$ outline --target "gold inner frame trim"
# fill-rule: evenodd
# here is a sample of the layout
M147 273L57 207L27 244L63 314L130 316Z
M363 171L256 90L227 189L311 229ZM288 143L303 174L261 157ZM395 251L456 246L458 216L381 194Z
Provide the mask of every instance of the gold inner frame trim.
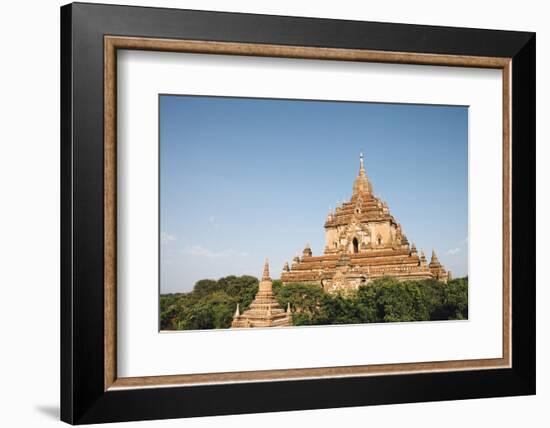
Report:
M507 58L378 51L366 50L277 45L206 41L104 36L104 386L104 390L134 388L176 386L188 386L204 384L292 380L314 378L356 377L361 376L505 368L511 367L511 225L511 190L512 180L511 145L511 59ZM116 191L117 187L116 150L116 123L117 49L270 57L427 65L502 69L503 87L503 289L502 358L352 366L197 374L117 378L116 356L117 328L116 319L116 264L117 244Z

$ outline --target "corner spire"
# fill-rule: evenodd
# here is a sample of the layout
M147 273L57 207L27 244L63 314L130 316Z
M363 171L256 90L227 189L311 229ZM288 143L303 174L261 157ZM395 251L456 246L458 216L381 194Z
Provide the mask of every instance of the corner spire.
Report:
M441 265L434 250L432 250L432 254L431 259L429 266L431 268L437 268L441 267Z
M302 253L303 255L303 257L311 257L312 255L312 251L309 242L307 242L305 247Z
M288 261L285 261L283 268L283 272L290 272L290 269Z
M426 258L423 250L421 250L420 255L420 266L424 268L427 266L427 260Z

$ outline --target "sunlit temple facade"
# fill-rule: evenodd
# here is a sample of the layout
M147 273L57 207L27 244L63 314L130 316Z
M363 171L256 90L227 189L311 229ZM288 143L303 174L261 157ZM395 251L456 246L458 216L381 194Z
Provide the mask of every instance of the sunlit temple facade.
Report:
M373 194L372 185L365 172L363 157L361 153L359 173L354 182L351 199L337 207L334 211L330 210L325 223L325 247L323 255L314 256L309 245L305 247L301 257L295 257L291 265L285 263L281 277L283 284L294 283L317 284L330 293L353 290L377 278L387 275L403 280L435 279L445 283L451 278L451 273L444 269L433 250L429 264L422 250L418 252L414 244L410 244L400 225L390 212L388 205Z

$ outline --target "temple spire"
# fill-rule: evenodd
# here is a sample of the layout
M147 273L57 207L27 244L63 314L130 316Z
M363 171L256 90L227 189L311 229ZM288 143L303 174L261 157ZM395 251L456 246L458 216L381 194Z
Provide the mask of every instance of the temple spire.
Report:
M263 272L262 281L268 281L270 280L269 269L269 262L267 258L265 260Z
M288 261L285 261L283 268L283 271L286 272L290 272L290 269Z
M421 250L420 255L420 263L419 263L421 267L425 268L427 265L427 261L423 250Z
M437 268L441 267L441 265L434 250L432 250L432 254L431 259L429 266L431 268Z
M368 194L372 193L372 187L369 181L365 171L364 164L363 153L360 153L360 166L359 173L354 182L353 189L353 194Z
M231 324L231 328L273 327L292 326L292 314L287 310L280 306L273 292L272 285L272 281L269 275L269 263L267 259L265 261L262 279L258 285L258 292L246 311L245 309L241 315L239 306L238 304Z
M309 242L307 242L305 247L302 253L303 257L311 257L312 255L312 251Z

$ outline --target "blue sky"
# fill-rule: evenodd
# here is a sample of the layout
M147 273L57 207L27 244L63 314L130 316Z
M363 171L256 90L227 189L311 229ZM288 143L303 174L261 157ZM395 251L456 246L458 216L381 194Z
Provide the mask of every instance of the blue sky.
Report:
M197 280L236 274L261 275L264 258L269 257L272 278L279 278L284 262L301 252L306 242L310 242L314 255L322 254L324 246L324 223L329 207L334 208L337 202L349 199L359 166L359 153L364 152L366 170L375 194L387 202L391 212L401 224L407 237L429 256L434 248L442 263L457 277L467 275L468 200L467 149L468 107L211 97L160 95L160 171L161 293L190 291Z

